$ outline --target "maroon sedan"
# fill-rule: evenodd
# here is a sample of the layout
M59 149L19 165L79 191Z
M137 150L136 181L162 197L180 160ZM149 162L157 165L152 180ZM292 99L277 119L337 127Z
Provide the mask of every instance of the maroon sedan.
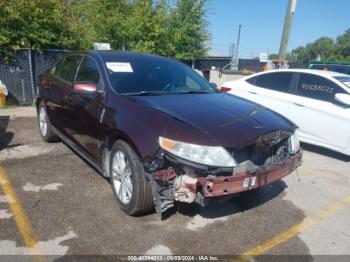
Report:
M40 89L36 102L40 132L45 141L52 142L61 139L104 176L109 178L119 207L128 214L133 215L141 213L154 207L161 213L173 206L176 201L190 203L194 202L203 203L206 198L217 197L253 189L278 181L296 169L300 163L302 154L297 135L297 126L279 114L259 105L226 93L221 93L189 67L179 62L159 56L129 52L89 51L91 52L70 53L57 62L51 70L40 76Z

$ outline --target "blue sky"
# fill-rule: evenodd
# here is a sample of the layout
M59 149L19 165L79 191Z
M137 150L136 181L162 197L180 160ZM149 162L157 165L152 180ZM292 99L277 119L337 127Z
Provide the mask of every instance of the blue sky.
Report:
M285 14L288 2L288 0L209 0L208 12L209 28L212 35L211 48L210 55L228 55L229 51L229 43L237 40L238 24L242 24L241 38L240 42L239 57L244 58L256 57L260 52L277 53L279 48ZM293 21L289 44L289 51L298 46L304 45L317 39L322 36L335 37L343 33L346 29L350 28L350 0L297 0L296 10Z

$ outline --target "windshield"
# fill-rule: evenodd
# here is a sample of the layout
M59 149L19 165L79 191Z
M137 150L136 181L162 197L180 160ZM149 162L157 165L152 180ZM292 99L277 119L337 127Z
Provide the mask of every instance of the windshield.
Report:
M350 88L350 75L349 77L345 76L341 76L343 77L333 77L344 84L348 87Z
M150 56L142 57L138 56L136 57L130 56L132 57L117 59L125 61L106 61L106 65L110 81L114 90L120 94L131 95L149 95L172 94L188 94L197 93L201 94L210 93L218 93L217 89L213 87L204 79L189 67L179 62L159 57L154 57Z

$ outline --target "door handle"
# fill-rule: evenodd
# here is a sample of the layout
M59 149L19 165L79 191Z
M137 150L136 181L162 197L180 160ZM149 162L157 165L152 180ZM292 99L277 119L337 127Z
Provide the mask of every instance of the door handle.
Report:
M306 105L298 103L294 102L293 103L293 104L300 107L304 107Z
M252 94L258 94L256 92L252 91L247 91Z

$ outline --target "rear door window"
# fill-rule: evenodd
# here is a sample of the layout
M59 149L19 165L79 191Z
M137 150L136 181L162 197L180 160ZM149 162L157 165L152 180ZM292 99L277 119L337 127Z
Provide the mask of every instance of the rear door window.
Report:
M336 93L347 93L342 88L335 83L324 77L316 75L311 74L301 73L299 79L297 89L297 95L301 96L329 102L335 103L336 101L334 97Z
M55 75L64 80L71 83L73 82L76 74L77 68L81 59L81 55L72 55L65 57L64 60L60 61L56 64L55 71Z
M276 91L281 92L285 92L285 93L289 92L289 90L293 75L293 73L289 72L279 72L277 73L269 73L250 78L246 80L247 82L256 86Z

